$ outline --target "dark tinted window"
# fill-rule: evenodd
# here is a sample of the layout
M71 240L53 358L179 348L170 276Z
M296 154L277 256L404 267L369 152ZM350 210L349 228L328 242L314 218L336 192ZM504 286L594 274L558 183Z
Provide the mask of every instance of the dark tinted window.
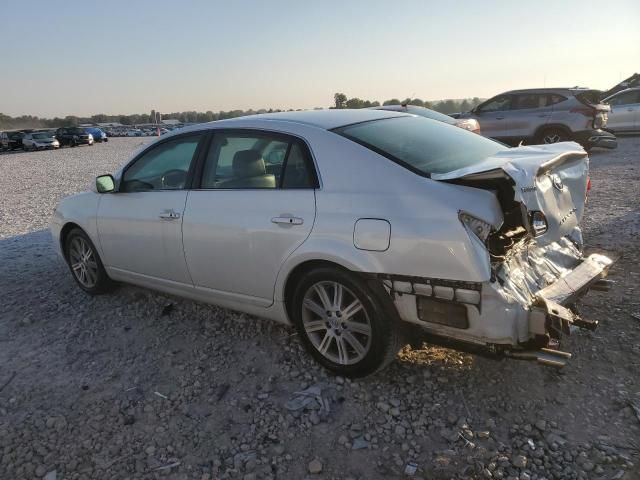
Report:
M421 174L444 173L477 164L492 155L508 148L501 144L481 136L450 125L420 117L399 117L366 122L340 128L334 131L383 155Z
M554 105L558 103L560 103L566 100L567 100L567 98L561 95L557 94L550 94L548 95L547 96L547 105Z
M519 94L514 96L514 99L511 110L533 109L545 107L547 102L547 96L543 94Z

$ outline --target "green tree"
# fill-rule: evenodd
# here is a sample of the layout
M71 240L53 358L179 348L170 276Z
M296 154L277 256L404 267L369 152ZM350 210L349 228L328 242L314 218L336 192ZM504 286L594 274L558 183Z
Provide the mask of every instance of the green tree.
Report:
M384 106L389 105L396 105L400 104L400 100L396 98L392 98L392 99L384 101L383 104Z
M334 108L339 109L345 108L345 105L347 101L347 97L345 94L341 93L335 93L334 96L334 104L335 104Z

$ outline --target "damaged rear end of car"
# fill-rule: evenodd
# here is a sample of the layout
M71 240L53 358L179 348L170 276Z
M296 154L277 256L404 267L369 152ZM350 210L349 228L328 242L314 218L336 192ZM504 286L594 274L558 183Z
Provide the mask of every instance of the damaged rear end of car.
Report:
M501 151L477 165L446 173L432 175L432 179L494 192L504 215L499 229L460 212L460 219L467 226L467 230L486 246L491 266L491 280L474 288L480 295L472 296L477 302L460 301L466 311L450 309L452 320L445 330L437 333L483 344L491 350L520 358L535 359L543 363L562 366L571 355L559 350L561 337L569 333L572 326L595 329L597 321L581 319L575 303L592 287L605 290L609 285L603 279L612 263L609 257L595 253L585 256L579 223L583 215L589 186L589 160L585 151L576 143L563 143L547 146L523 147ZM465 328L467 334L461 335L451 331L451 325ZM469 294L463 289L461 299L469 299ZM456 288L451 300L458 300ZM431 306L432 310L444 310L438 306ZM418 299L418 305L430 302ZM434 296L438 304L444 299ZM461 322L464 312L468 320Z
M580 227L590 186L588 154L577 142L510 148L488 139L424 119L404 118L365 123L340 129L339 133L384 156L417 175L415 189L399 193L399 219L391 218L391 238L389 250L375 259L382 264L373 277L383 284L391 298L401 320L417 325L427 332L428 341L466 350L483 351L536 360L552 365L563 366L571 355L561 351L560 340L574 326L594 329L598 322L580 318L575 304L591 288L605 289L608 284L603 280L613 260L602 254L585 255ZM415 204L417 198L421 206L407 213L405 205Z

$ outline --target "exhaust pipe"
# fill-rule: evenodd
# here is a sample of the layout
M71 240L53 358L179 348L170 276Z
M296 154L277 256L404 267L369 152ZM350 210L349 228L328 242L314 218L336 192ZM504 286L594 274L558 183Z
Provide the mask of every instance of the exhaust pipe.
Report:
M558 368L563 368L572 357L571 353L551 349L543 348L539 350L514 351L504 352L509 356L513 358L525 360L535 360L541 364Z
M611 289L614 285L614 281L605 279L600 279L592 284L589 288L593 290L607 292L611 290Z

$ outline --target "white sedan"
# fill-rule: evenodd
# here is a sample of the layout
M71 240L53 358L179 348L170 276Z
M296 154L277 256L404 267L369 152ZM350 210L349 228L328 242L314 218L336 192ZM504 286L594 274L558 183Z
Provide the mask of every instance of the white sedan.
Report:
M91 294L106 292L115 282L127 282L295 325L306 348L322 365L342 375L360 376L372 373L393 359L408 335L426 334L431 341L445 340L448 344L562 365L570 354L557 350L560 337L572 324L592 329L597 322L577 316L574 303L595 282L602 290L610 259L600 255L583 256L580 223L588 186L588 157L580 146L574 143L512 148L447 124L409 114L367 109L294 112L260 115L203 124L166 135L140 149L116 174L97 177L95 190L64 199L56 208L51 227L55 244L81 289Z

